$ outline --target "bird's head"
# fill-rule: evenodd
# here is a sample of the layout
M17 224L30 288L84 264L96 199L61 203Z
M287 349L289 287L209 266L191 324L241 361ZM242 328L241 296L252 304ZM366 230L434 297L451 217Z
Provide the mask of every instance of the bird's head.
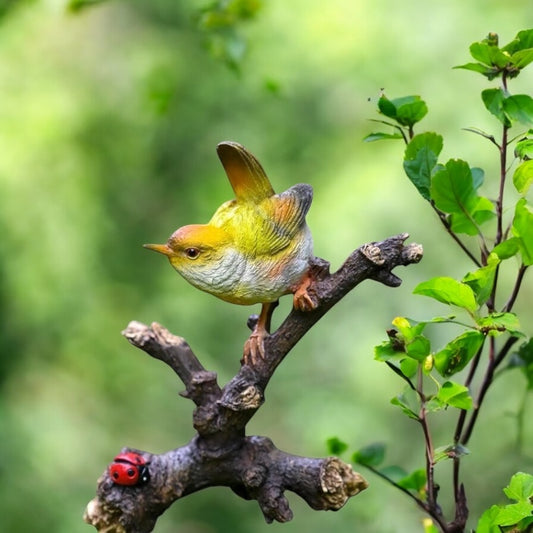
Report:
M231 239L227 232L220 228L208 224L202 225L194 225L182 226L172 234L166 244L145 244L144 247L167 256L172 266L186 279L195 286L203 285L213 270L217 269L229 251Z

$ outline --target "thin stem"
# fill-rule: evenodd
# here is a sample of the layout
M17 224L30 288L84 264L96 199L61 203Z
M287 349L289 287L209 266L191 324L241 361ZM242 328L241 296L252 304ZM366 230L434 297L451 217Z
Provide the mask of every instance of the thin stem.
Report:
M440 512L435 512L435 510L430 509L429 505L409 490L403 487L394 481L385 474L369 465L363 465L376 475L384 480L391 485L405 494L415 502L418 507L431 516L439 525L442 531L446 532L448 528L446 523Z
M466 429L460 440L461 444L466 445L470 438L478 417L483 401L488 390L493 381L495 371L501 363L518 339L517 337L510 337L503 346L498 354L495 353L495 341L494 337L490 337L489 363L477 396L472 414Z
M426 465L427 491L427 507L435 514L442 515L437 503L436 498L436 493L434 479L434 450L430 431L427 419L426 398L423 389L423 379L424 375L420 364L417 371L417 392L420 398L421 404L418 419L424 433Z
M526 271L528 267L526 265L522 264L519 269L516 281L509 299L502 309L503 312L510 312L514 304L519 293L522 282Z
M503 124L502 141L499 148L500 154L500 179L499 194L496 203L497 225L497 231L495 245L497 245L502 241L503 235L503 201L506 177L507 175L507 158L508 136L509 127Z
M453 232L444 212L441 211L435 206L432 200L431 204L439 219L445 228L447 232L452 238L479 269L482 265L481 262L471 253L466 246L459 238L455 232Z
M385 362L390 369L404 380L412 390L416 391L416 387L414 386L412 382L402 371L402 370L390 362L389 361L385 361Z

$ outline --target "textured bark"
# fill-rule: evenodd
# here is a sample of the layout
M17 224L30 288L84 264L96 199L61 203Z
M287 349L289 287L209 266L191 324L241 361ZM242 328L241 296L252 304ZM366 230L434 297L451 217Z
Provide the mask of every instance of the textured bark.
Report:
M194 402L193 424L197 434L187 445L160 455L138 452L149 462L150 482L141 485L121 486L113 483L106 471L98 481L97 496L88 504L84 518L100 532L146 533L152 531L158 517L176 500L196 491L212 486L227 486L243 498L256 500L267 522L286 522L293 517L284 493L289 490L301 496L314 510L339 510L352 497L367 487L367 482L347 464L334 457L318 459L295 456L280 450L267 437L245 436L245 426L263 403L265 389L275 370L292 348L315 323L344 296L365 279L371 279L392 287L400 286L401 280L391 272L397 266L416 263L422 258L422 247L416 244L405 246L406 233L378 243L366 244L354 251L338 271L330 275L328 263L318 258L312 264L313 283L308 292L317 305L313 311L303 312L293 309L278 329L265 340L265 357L256 361L251 365L243 364L238 374L222 388L218 385L216 374L205 369L184 339L174 335L158 324L146 325L132 321L123 334L132 344L171 367L185 385L183 396ZM252 316L248 326L254 327L254 320Z

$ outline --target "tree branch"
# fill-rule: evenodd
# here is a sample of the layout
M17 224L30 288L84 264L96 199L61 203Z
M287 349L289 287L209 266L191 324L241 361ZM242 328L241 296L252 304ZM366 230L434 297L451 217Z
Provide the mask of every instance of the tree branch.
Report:
M194 402L193 424L198 434L186 445L161 455L139 452L148 463L150 478L149 483L129 486L115 484L106 471L99 480L96 498L88 504L84 519L99 531L107 533L147 533L152 531L158 517L177 499L210 486L228 486L240 497L257 500L267 522L276 521L284 522L293 518L284 491L291 490L301 496L313 509L338 510L352 497L367 487L367 482L347 464L334 457L318 459L295 456L276 448L269 438L245 435L245 426L264 401L264 391L276 368L305 333L344 296L365 279L372 279L391 287L399 286L402 281L391 272L397 266L416 263L422 258L422 246L415 244L403 246L408 234L403 234L378 243L366 244L355 250L337 272L329 274L329 263L317 258L311 266L313 282L308 292L318 305L312 312L301 312L293 309L278 330L265 339L265 356L252 366L243 364L237 375L222 388L218 385L216 374L205 369L183 338L173 335L155 322L149 327L138 322L131 322L123 333L130 343L171 367L185 385L182 395Z

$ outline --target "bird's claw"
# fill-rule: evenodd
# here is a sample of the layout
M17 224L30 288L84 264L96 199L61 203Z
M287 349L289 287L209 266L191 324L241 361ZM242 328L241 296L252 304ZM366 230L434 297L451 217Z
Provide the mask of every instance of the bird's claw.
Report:
M294 293L293 300L293 305L296 310L306 312L311 311L317 308L317 303L313 300L309 294L308 289L312 285L313 281L312 277L309 275L307 275L296 289Z
M255 330L250 336L245 343L243 353L243 363L249 366L253 366L265 358L265 354L264 341L268 334L266 331L259 331Z

